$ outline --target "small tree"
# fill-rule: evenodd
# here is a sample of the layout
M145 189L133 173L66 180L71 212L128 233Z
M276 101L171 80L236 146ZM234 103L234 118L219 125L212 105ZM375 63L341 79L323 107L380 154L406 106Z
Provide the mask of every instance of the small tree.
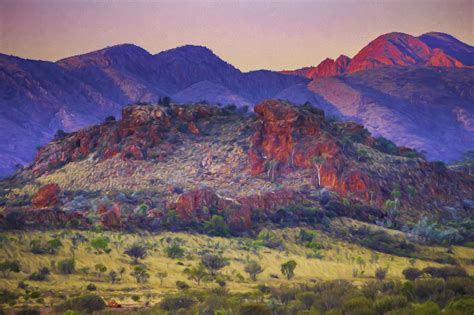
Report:
M378 267L375 271L375 278L379 280L384 280L388 272L388 267L386 268Z
M104 265L100 263L95 265L95 270L97 273L97 277L100 278L101 278L102 274L106 272L107 271L107 267Z
M218 271L229 264L229 263L226 258L225 258L221 256L210 254L206 254L204 255L203 255L201 260L202 264L206 267L209 273L212 277L216 276Z
M7 278L11 272L18 273L20 272L20 266L19 262L15 261L8 261L8 260L1 263L0 264L0 271L3 275L4 278Z
M165 278L167 278L168 275L167 272L158 272L157 275L158 279L159 277L160 283L160 287L164 286L163 285L163 282Z
M55 255L62 246L63 246L61 240L57 238L56 238L49 240L47 243L48 252L53 255Z
M314 156L312 159L312 162L315 166L317 171L318 185L320 188L321 184L321 178L320 174L321 168L325 161L326 161L326 157L322 155L318 156Z
M203 279L204 279L209 275L206 270L206 267L201 263L196 267L188 268L184 269L183 273L187 274L189 280L195 281L197 283L198 287Z
M257 275L263 272L263 269L260 264L259 264L255 261L251 261L247 263L245 267L245 273L246 271L249 275L252 281L256 281L257 277Z
M99 237L92 239L90 243L91 243L91 246L95 249L98 254L102 253L106 251L109 245L110 241L110 240L108 237L104 236L99 236Z
M136 244L134 244L126 250L125 251L124 253L133 258L133 262L134 264L138 264L139 263L139 259L142 259L146 257L147 253L147 249L144 247L140 245Z
M112 284L114 284L117 280L118 275L115 271L111 271L108 275Z
M143 283L147 282L150 276L145 266L143 265L138 265L134 267L134 269L131 274L136 279L137 283Z
M291 280L294 276L294 271L297 265L297 264L294 260L290 260L285 263L281 265L281 273L289 280Z
M174 259L183 257L184 255L184 250L177 242L173 242L171 245L164 249L167 255L167 256Z

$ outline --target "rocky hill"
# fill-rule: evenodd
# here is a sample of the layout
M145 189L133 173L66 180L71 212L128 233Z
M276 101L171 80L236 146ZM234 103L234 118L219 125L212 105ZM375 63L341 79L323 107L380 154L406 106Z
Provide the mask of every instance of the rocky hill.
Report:
M1 183L3 226L11 224L12 217L25 224L63 225L71 220L83 227L99 223L111 228L134 226L151 229L170 228L191 228L199 230L212 215L220 215L236 234L248 230L262 218L278 223L290 219L296 222L314 221L326 215L348 216L369 222L403 222L416 219L427 213L437 218L468 217L473 213L468 199L473 196L474 178L464 173L449 170L441 163L428 162L418 157L415 151L405 148L395 148L372 137L368 131L356 123L329 121L323 111L308 106L298 107L283 101L269 100L256 105L255 114L202 104L161 106L157 105L130 106L123 109L121 121L110 121L74 132L48 144L39 150L33 163Z
M382 135L403 145L426 151L429 158L449 160L459 157L462 152L472 149L472 131L470 127L473 113L471 88L474 70L470 66L472 62L473 47L463 43L446 34L430 33L417 37L399 33L390 33L378 37L352 58L341 56L335 60L327 59L319 66L281 73L263 70L244 73L221 59L205 46L183 46L153 55L141 48L130 44L119 45L64 59L55 63L29 60L0 54L0 159L0 175L8 174L19 164L28 164L33 159L37 148L52 139L57 130L73 131L102 121L111 114L119 118L122 107L131 103L155 101L166 95L179 102L207 102L251 107L264 99L280 97L301 105L308 101L316 107L324 109L328 114L362 122L375 135ZM398 86L387 94L386 86L375 80L381 79L389 85ZM408 94L403 87L407 84L420 92ZM432 133L427 130L435 121L440 132ZM448 83L443 76L448 67L453 81ZM386 68L403 67L406 71L386 70ZM436 91L432 91L430 79L436 81ZM423 127L411 128L418 120ZM364 82L352 83L363 76Z

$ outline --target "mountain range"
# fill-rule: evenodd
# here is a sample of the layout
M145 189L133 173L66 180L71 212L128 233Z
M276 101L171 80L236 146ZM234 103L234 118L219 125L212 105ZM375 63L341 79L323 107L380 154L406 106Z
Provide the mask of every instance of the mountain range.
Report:
M154 55L139 47L129 44L115 46L53 62L31 60L0 54L0 174L9 174L16 165L29 163L34 157L37 147L49 141L59 128L69 132L103 121L109 115L119 116L122 108L129 103L155 101L162 96L170 96L174 101L184 103L204 101L214 103L253 107L256 103L269 98L286 99L297 104L308 102L325 110L329 115L351 119L364 124L376 136L382 135L398 144L426 151L429 158L449 160L459 157L461 152L474 148L474 48L449 35L441 33L428 33L418 37L400 33L390 33L378 37L352 58L341 56L335 60L327 59L316 67L280 72L261 70L244 73L221 59L206 47L188 45L165 51Z

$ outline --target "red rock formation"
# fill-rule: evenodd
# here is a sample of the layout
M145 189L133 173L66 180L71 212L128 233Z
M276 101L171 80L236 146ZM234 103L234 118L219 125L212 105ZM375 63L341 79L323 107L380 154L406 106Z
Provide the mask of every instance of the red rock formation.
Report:
M318 185L318 171L320 178L321 186L332 188L344 196L350 193L357 197L367 201L371 198L369 191L379 193L376 199L381 201L380 188L372 182L368 176L357 168L355 163L349 161L343 153L341 143L332 135L320 127L324 124L324 115L318 112L300 108L278 101L265 101L255 106L255 111L258 115L259 121L255 133L252 137L252 147L249 151L249 157L252 175L258 175L264 172L271 176L288 172L293 168L315 169L315 185ZM340 124L339 132L349 135L357 133L364 135L367 140L372 139L369 133L365 131L362 126L355 124ZM319 160L319 164L314 163Z
M34 195L31 202L34 208L45 208L52 207L56 206L59 202L59 197L60 189L58 185L54 183L50 183L40 188L38 192Z
M115 122L110 122L80 130L67 136L63 139L52 142L40 149L33 164L32 168L35 175L41 175L68 162L81 160L92 153L96 153L95 157L100 160L110 159L118 155L123 159L143 160L148 158L150 151L162 144L162 149L159 155L154 154L158 159L162 159L164 152L173 152L173 144L163 142L166 133L173 131L171 127L177 125L175 120L188 122L188 131L195 135L201 134L195 121L214 115L220 115L224 112L221 108L200 105L186 106L173 106L169 108L149 105L147 106L129 106L124 108L122 112L122 120Z
M223 210L226 206L230 205L230 201L218 197L212 190L206 189L201 189L181 194L175 202L169 205L169 208L174 208L180 220L184 222L188 222L196 220L202 221L203 220L208 220L210 217L209 209L213 208Z

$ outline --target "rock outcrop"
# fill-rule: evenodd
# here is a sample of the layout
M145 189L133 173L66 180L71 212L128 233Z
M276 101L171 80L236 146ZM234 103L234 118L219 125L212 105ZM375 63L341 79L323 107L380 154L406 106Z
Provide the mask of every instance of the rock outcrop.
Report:
M37 193L33 196L31 202L34 208L44 208L55 207L59 202L59 198L60 190L59 185L52 183L41 187Z

